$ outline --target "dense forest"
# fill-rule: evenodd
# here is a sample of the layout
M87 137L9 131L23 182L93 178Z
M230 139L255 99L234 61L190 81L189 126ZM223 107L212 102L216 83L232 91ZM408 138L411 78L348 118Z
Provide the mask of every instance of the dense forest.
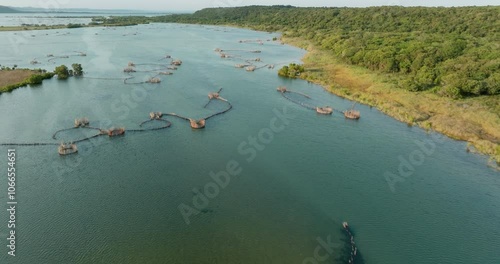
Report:
M347 63L396 76L400 87L412 91L422 91L429 90L443 96L457 98L484 95L500 94L500 6L480 7L435 8L425 7L402 7L394 6L362 8L300 8L289 6L250 6L231 8L208 8L189 14L172 15L150 18L128 18L129 21L120 21L120 18L113 18L108 23L121 23L134 21L138 23L151 22L167 22L238 25L266 31L281 31L284 37L300 37L311 41L315 44L334 53L336 57Z

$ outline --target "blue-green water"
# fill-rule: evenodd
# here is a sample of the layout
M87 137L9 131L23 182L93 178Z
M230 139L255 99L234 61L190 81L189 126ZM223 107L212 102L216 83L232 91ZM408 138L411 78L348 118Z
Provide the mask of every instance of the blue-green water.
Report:
M321 116L286 100L275 90L280 84L311 96L313 105L330 105L337 109L348 109L353 103L327 93L320 87L301 80L278 79L277 68L249 72L233 67L239 60L221 59L214 48L260 50L260 54L233 52L246 58L260 57L265 64L299 62L305 51L266 40L277 35L238 29L168 24L153 24L112 29L92 28L22 33L0 33L0 38L8 40L1 44L0 64L8 66L33 67L29 62L35 58L42 63L34 66L49 69L61 64L81 63L88 77L124 78L123 69L129 63L162 63L158 60L168 54L184 62L172 76L161 76L162 84L125 85L121 80L79 79L47 80L39 87L18 89L11 93L0 95L0 142L58 142L51 139L52 133L59 129L72 126L74 118L87 116L93 126L108 127L112 125L135 129L152 111L173 112L198 119L225 108L223 102L214 102L204 109L208 93L223 88L221 95L234 105L234 110L209 120L204 130L192 130L186 121L167 117L174 124L170 129L143 133L128 133L123 137L109 139L105 137L78 145L80 154L60 158L55 146L17 147L17 230L16 257L7 256L7 215L1 214L0 233L5 245L0 252L0 263L306 263L319 245L317 238L340 243L323 263L341 263L338 258L345 259L340 247L345 245L341 223L348 220L355 234L356 243L365 263L500 263L500 180L498 172L488 167L486 157L466 153L465 144L400 123L367 106L357 105L363 116L359 121L349 121L339 114ZM188 226L178 208L181 203L193 207L192 199L196 192L213 182L210 173L224 171L233 159L241 170L199 214L190 216ZM414 172L391 189L384 176L388 172L398 175L399 157L414 161ZM0 147L1 159L0 201L6 209L7 197L7 147ZM255 159L249 162L248 145L239 150L240 145L259 134L269 141L256 151ZM421 149L415 142L433 141L435 149L422 157L414 155ZM75 51L87 52L87 57L75 56L48 61L47 55L76 55ZM287 123L275 118L278 111L293 116ZM62 134L67 139L82 138L80 130ZM237 42L244 39L262 39L265 45ZM283 130L268 137L272 121ZM150 75L138 72L136 80L144 80Z

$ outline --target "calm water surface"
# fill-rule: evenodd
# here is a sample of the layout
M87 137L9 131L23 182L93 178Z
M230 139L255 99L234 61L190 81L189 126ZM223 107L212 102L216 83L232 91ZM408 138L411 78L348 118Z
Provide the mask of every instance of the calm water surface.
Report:
M305 54L303 50L266 41L277 35L240 29L169 24L154 24L112 29L90 28L67 30L0 33L1 42L0 65L32 67L29 62L35 59L41 63L35 66L52 70L58 64L82 63L87 77L118 79L108 80L87 78L62 81L48 80L38 87L18 89L11 93L0 95L0 142L56 142L50 138L56 130L72 126L74 118L87 116L93 126L108 127L112 125L135 129L152 111L175 112L189 117L200 118L225 108L223 102L213 102L206 109L207 93L223 88L222 96L235 106L230 113L208 120L206 130L193 131L185 121L171 118L173 125L170 129L144 133L131 133L119 138L102 137L94 141L79 144L80 154L61 158L54 147L17 147L18 226L16 258L6 257L7 216L3 213L0 218L0 234L5 244L0 254L0 263L301 263L313 255L319 238L339 243L325 263L342 263L344 242L341 221L348 221L352 227L358 247L365 263L399 264L444 263L500 263L500 180L498 172L488 167L486 157L465 153L465 143L444 138L401 123L367 106L357 106L363 115L359 121L349 121L339 114L321 116L286 100L275 90L280 84L310 96L312 105L330 105L337 109L348 109L352 103L325 92L321 87L299 80L281 80L276 73L279 67L251 72L235 68L238 59L221 59L213 49L262 50L260 54L238 51L228 52L246 58L260 57L264 63L275 64L297 62ZM191 206L195 193L212 181L209 173L223 171L230 160L238 161L242 171L230 181L200 214L190 217L190 225L186 224L178 208L181 203ZM184 64L171 76L161 76L162 84L124 85L123 69L129 63L161 63L166 53L182 60ZM238 150L239 145L269 127L276 112L285 110L293 118L283 131L273 136L250 163ZM421 162L392 192L384 176L387 172L398 174L399 158ZM417 142L434 140L436 147L428 156L414 156L420 149ZM0 202L6 207L7 179L0 180ZM67 141L84 137L80 130L61 134ZM1 159L0 170L6 172L6 147L0 147ZM136 73L136 81L147 80L151 73ZM237 42L245 39L262 39L264 44ZM48 54L70 57L49 60ZM87 53L86 57L77 56L79 51ZM139 66L148 69L155 66Z

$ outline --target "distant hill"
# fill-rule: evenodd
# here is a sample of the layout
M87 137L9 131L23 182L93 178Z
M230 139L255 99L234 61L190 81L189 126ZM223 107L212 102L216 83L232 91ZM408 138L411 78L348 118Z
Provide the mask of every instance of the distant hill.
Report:
M21 13L23 12L18 10L5 6L0 6L0 13Z
M152 14L150 13L159 14L164 14L169 12L154 11L140 10L114 9L100 9L78 8L65 8L49 9L33 7L12 7L12 9L18 10L22 12L39 13L95 13L118 14Z

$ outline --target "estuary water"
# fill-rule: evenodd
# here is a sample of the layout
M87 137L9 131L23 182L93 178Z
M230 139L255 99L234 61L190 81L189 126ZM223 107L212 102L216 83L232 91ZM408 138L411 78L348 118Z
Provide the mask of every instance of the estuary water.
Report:
M53 13L49 12L31 13L0 13L0 26L11 26L34 25L45 25L49 26L54 25L66 25L70 23L77 24L87 24L91 22L93 17L98 17L105 16L103 17L116 16L153 16L166 15L163 13L149 13L145 12L139 13L131 13L115 12L110 13L108 9L101 12L67 12Z
M275 89L280 86L309 95L310 100L295 94L289 95L311 105L329 105L338 110L350 109L352 102L335 96L306 81L278 78L277 71L285 63L300 62L306 51L268 40L279 35L232 28L194 25L152 24L130 27L64 29L60 30L1 33L0 65L51 69L62 64L82 63L86 77L63 81L53 78L36 87L22 88L0 96L0 143L76 141L89 133L78 130L64 132L56 141L51 136L56 130L72 127L75 118L88 117L92 126L106 128L113 126L136 130L152 111L201 118L224 109L225 102L213 101L205 108L208 93L223 88L220 95L232 103L234 110L208 120L204 130L193 130L186 121L170 117L172 128L142 133L130 132L115 138L102 137L78 144L79 154L60 157L56 146L16 147L17 173L16 257L7 256L8 216L0 214L1 263L346 263L348 244L342 228L342 221L349 221L358 249L357 263L406 264L436 264L500 263L500 174L487 165L487 157L465 152L466 144L401 123L368 106L356 105L362 116L358 121L346 120L339 112L325 117L286 100ZM138 71L129 82L141 82L157 74L148 71L167 63L166 54L184 63L170 75L160 75L161 84L125 84L123 69L132 61ZM7 206L7 146L0 146L1 156L0 200L4 213ZM258 57L262 60L255 65L276 64L274 69L262 68L250 73L233 65ZM215 191L211 174L225 175L234 173ZM193 200L198 202L207 185L210 197L197 210ZM226 50L233 58L221 59L215 48ZM178 207L194 209L183 215ZM314 258L318 248L321 259Z

